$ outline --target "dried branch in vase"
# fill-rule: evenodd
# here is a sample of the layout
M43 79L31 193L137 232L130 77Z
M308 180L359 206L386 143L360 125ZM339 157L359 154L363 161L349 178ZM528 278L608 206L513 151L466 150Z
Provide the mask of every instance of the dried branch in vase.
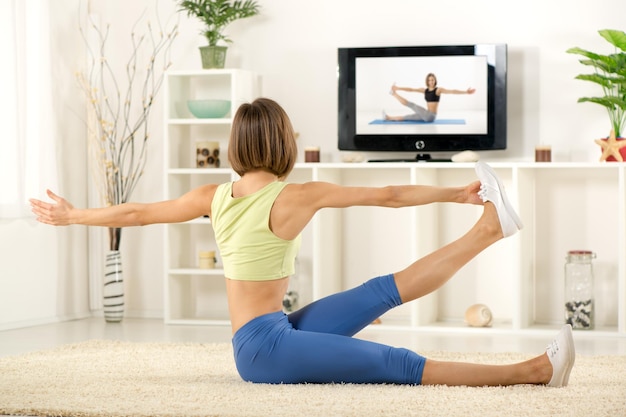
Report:
M106 55L106 49L110 27L108 23L103 29L90 18L88 34L80 27L80 32L86 46L90 62L87 72L76 73L79 85L87 97L89 112L87 122L91 155L94 159L94 179L103 204L108 206L128 202L143 173L147 160L147 145L149 137L149 119L153 104L163 82L165 72L171 65L169 54L172 44L178 33L178 25L174 24L168 29L164 29L157 18L158 25L155 31L150 21L146 23L145 33L138 35L134 31L144 19L140 17L133 27L130 37L131 53L124 69L125 76L124 85L119 81L122 77L114 69ZM112 250L119 250L120 231L116 231L111 234L110 245ZM144 56L144 49L148 54Z

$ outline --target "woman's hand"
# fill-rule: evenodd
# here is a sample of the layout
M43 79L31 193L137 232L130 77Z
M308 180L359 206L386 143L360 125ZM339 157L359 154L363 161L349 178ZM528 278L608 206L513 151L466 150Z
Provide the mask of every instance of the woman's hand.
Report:
M42 223L59 226L71 224L71 213L74 209L73 205L63 198L55 194L51 191L47 189L47 195L56 203L48 203L35 199L30 199L29 201L31 205L32 211L36 216L36 220Z
M475 181L467 185L464 190L465 198L464 203L480 205L484 204L481 198L479 197L478 192L480 190L481 182L479 181Z

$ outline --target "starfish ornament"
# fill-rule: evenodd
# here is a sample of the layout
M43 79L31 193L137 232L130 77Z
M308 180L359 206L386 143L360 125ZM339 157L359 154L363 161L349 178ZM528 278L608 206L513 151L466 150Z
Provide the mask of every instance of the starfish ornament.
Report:
M602 150L602 154L599 161L606 161L609 157L613 156L618 162L623 162L622 154L621 156L620 152L620 148L626 147L626 140L617 140L615 136L615 131L612 129L609 138L605 139L596 139L594 142L601 146Z

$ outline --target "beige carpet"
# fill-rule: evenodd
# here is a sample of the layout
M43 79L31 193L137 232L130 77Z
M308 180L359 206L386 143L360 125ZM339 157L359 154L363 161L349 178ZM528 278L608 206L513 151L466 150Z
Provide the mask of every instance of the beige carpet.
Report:
M583 416L626 416L626 356L578 356L567 388L558 389L527 385L510 387L485 388L376 385L268 385L243 382L236 373L230 344L155 344L103 341L91 341L30 354L0 358L0 414L20 414L44 416L259 416L285 417L334 416ZM521 354L469 354L430 352L427 356L438 359L458 360L488 363L509 363L529 357Z

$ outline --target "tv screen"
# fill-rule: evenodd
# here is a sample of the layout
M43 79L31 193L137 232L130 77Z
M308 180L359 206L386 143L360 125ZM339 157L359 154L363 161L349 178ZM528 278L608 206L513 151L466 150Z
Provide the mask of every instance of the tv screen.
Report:
M354 48L339 48L338 53L338 144L340 150L417 152L418 157L428 152L506 149L506 91L507 47L503 44L478 44L473 45Z

